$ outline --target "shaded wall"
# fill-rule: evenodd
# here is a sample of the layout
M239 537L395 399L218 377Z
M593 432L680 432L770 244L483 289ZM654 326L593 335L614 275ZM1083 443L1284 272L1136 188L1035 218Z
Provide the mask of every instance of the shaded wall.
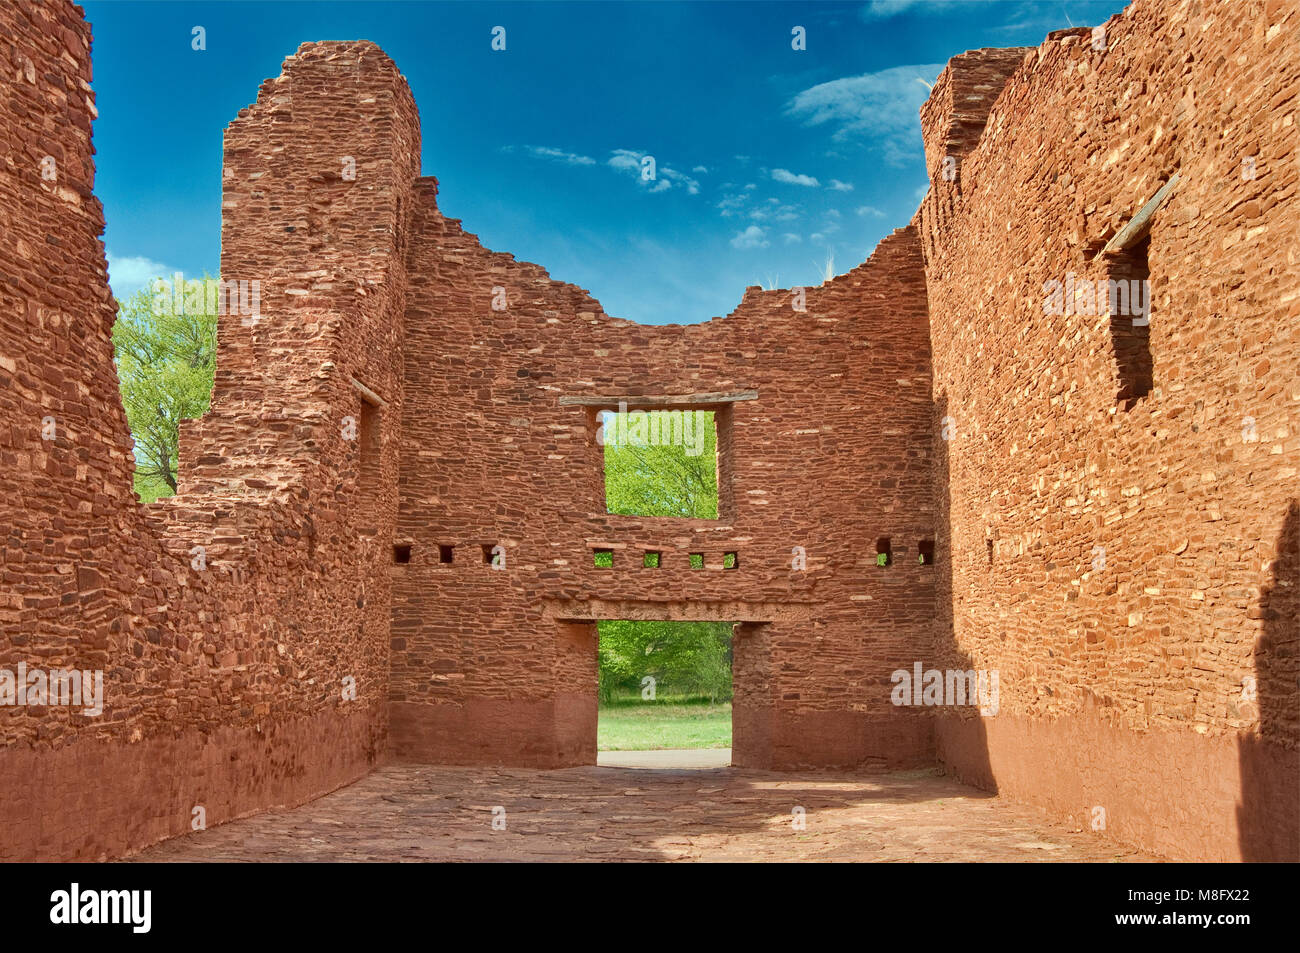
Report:
M938 728L939 757L957 776L1090 825L1097 807L1105 809L1107 834L1170 856L1209 859L1300 856L1297 810L1297 621L1293 591L1294 502L1300 469L1300 300L1296 295L1298 12L1289 4L1139 3L1106 23L1105 50L1094 50L1090 30L1063 31L1012 61L1006 51L985 51L952 60L922 115L932 187L921 211L932 329L935 401L955 432L941 447L938 492L949 577L940 582L939 638L952 660L1001 672L1001 712L994 718L943 717ZM1125 409L1110 316L1044 314L1045 281L1108 277L1097 253L1174 173L1181 182L1153 219L1150 238L1152 392ZM957 116L956 88L984 90L986 117L978 139ZM948 154L959 160L955 182L937 174Z

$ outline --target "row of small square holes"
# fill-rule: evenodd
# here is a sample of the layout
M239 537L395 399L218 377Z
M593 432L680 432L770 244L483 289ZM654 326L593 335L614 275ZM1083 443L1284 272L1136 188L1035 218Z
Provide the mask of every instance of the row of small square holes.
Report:
M876 566L889 567L893 562L890 537L882 537L877 540ZM918 562L922 565L934 565L934 541L924 540L918 544ZM595 549L592 554L595 568L613 568L613 549ZM393 547L395 563L405 564L410 562L411 548L410 544L398 544ZM656 551L646 551L643 555L642 568L660 568L662 554ZM439 564L449 564L454 562L454 545L439 544ZM728 551L723 554L723 569L739 568L738 552ZM696 570L705 566L703 553L689 553L689 567ZM484 565L492 565L495 546L491 544L481 544Z
M876 566L881 567L886 567L893 564L893 556L890 537L882 537L877 540ZM918 545L918 564L923 565L933 565L935 561L935 545L933 540L921 540Z
M410 544L395 544L393 548L394 562L398 564L405 564L410 562L412 548ZM438 563L443 564L450 564L454 562L454 555L455 545L439 544L438 548L439 556ZM492 565L495 546L494 544L481 544L484 565Z
M593 563L596 568L613 568L613 549L593 549ZM645 551L643 557L642 568L660 568L662 561L662 553L658 551ZM739 564L738 553L734 551L728 551L723 554L723 568L729 570L738 568ZM704 553L689 553L688 558L689 567L693 569L701 569L705 567Z

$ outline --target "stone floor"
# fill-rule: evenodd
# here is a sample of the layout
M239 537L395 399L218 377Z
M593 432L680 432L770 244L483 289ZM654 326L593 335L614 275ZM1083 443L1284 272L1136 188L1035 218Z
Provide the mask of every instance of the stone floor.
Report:
M791 775L730 768L646 769L597 766L554 770L449 767L397 763L384 766L357 783L296 809L263 814L162 843L132 858L141 861L585 861L597 860L778 861L1132 861L1155 859L1109 842L1090 831L1053 824L1036 809L1011 804L928 770L857 775L818 773ZM803 830L795 827L802 808Z

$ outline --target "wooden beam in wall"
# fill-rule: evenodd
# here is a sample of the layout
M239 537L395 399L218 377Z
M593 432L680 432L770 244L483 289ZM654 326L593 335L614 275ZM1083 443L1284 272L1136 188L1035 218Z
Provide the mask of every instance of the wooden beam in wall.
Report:
M681 395L634 396L601 396L567 395L559 397L559 404L563 406L616 407L623 404L636 409L651 407L680 407L713 404L724 404L757 399L758 395L757 389L722 393L718 392Z
M1152 216L1163 203L1179 181L1179 174L1174 174L1139 211L1130 222L1121 229L1101 250L1100 255L1117 254L1137 243L1146 235L1150 228Z
M350 378L351 384L360 394L365 401L373 405L381 407L385 407L386 403L378 394L354 378Z

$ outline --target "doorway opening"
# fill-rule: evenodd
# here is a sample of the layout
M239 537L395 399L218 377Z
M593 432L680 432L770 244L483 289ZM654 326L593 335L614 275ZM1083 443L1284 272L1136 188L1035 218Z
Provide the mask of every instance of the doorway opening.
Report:
M597 764L617 767L670 768L726 767L731 763L733 678L733 622L602 620L598 622L598 689Z

